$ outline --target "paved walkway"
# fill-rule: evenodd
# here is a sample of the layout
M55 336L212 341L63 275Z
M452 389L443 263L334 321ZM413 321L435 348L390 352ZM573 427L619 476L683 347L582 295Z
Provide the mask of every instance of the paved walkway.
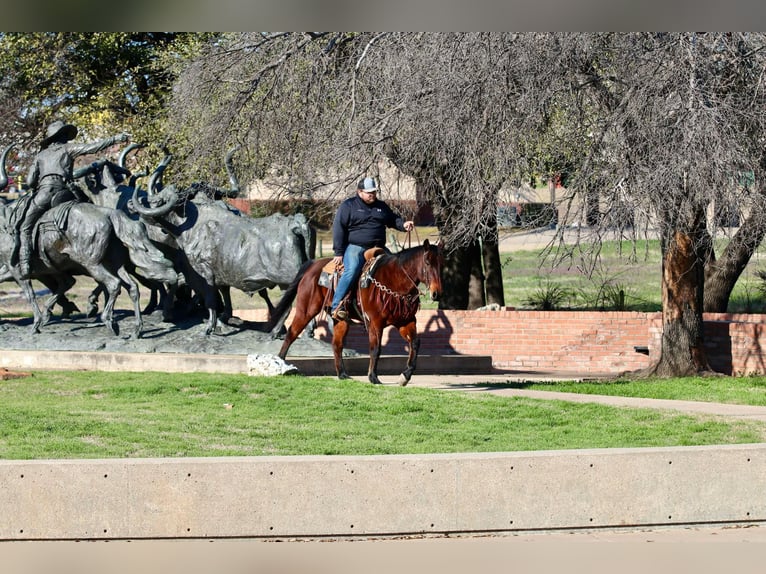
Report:
M688 528L649 529L621 532L536 533L502 536L328 541L271 541L232 539L204 540L159 540L145 541L0 543L0 556L5 574L69 571L88 573L119 572L251 572L374 573L472 572L481 573L498 572L547 573L551 572L634 573L653 571L703 574L733 571L739 574L763 572L763 549L759 543L766 543L766 527Z
M534 380L539 381L598 379L606 378L608 375L590 375L586 377L575 374L522 374L510 372L511 373L483 375L414 375L410 385L465 392L486 392L503 396L514 396L584 403L598 403L615 406L635 408L647 408L673 410L688 413L715 415L734 418L755 420L766 422L766 406L754 406L679 400L656 399L598 395L523 389L518 388L510 384ZM364 382L365 377L354 377ZM384 382L392 377L383 377Z
M0 542L0 560L4 574L32 574L54 572L77 572L83 574L111 572L173 573L222 572L266 572L335 574L444 573L526 573L543 574L563 572L602 574L676 573L713 574L730 571L739 574L762 573L766 526L678 527L616 531L538 532L497 535L375 539L277 540L241 539L144 540Z

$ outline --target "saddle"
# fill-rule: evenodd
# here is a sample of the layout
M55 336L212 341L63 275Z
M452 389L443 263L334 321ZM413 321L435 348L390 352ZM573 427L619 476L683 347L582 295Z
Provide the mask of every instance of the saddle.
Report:
M358 282L359 288L365 288L369 287L370 282L381 256L386 254L386 250L380 247L374 247L364 251L364 256L365 262ZM328 289L327 300L331 299L338 280L343 270L343 265L337 268L331 259L323 268L318 279L318 284ZM350 303L357 303L355 295L356 289L352 288L344 299Z
M323 267L318 280L319 284L327 288L333 288L338 276L342 273L343 269L342 263L337 269L332 259ZM381 247L374 247L364 251L364 257L366 262L362 274L362 279L371 277L374 271L374 268L380 256L387 252ZM363 288L369 285L362 285Z
M81 202L71 200L73 201L67 201L49 209L37 222L36 229L42 227L43 230L48 230L65 231L68 227L68 222L70 211L76 204ZM49 221L45 220L45 215L56 209L53 219Z
M47 209L35 223L32 233L32 249L46 265L50 267L51 263L44 253L39 252L38 246L40 233L44 231L56 231L60 233L67 229L70 211L77 201L68 201ZM15 241L11 257L11 264L15 266L18 262L20 245L19 236L20 228L29 203L33 196L29 194L20 198L14 206L8 219L5 231L15 236ZM53 219L46 219L47 214L56 208Z

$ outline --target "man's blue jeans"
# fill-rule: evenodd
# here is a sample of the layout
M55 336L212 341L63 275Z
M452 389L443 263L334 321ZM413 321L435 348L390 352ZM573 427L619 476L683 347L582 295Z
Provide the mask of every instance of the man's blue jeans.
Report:
M354 281L358 279L364 264L364 256L365 248L357 245L349 244L344 252L343 261L344 269L339 279L333 298L330 312L334 312L343 298L349 291Z

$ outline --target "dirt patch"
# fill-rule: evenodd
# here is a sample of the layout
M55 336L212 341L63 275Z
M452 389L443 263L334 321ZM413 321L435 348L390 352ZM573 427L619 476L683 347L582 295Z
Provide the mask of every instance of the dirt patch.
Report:
M33 373L25 372L11 371L5 368L0 367L0 380L7 380L21 378L30 377Z

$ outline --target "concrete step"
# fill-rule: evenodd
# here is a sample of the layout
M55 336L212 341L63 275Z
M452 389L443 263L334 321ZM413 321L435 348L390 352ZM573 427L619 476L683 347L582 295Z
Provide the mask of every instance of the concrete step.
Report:
M138 371L188 372L248 373L247 355L162 353L127 353L96 351L4 350L0 358L0 366L9 369L32 370L36 369L55 370ZM416 374L458 375L463 374L488 374L493 372L491 356L463 355L420 355L417 360ZM288 357L286 362L297 367L302 374L309 376L335 376L333 357ZM378 375L397 375L405 368L407 357L403 355L380 356L378 364ZM361 355L353 357L345 357L344 361L348 374L355 376L367 375L369 356Z

